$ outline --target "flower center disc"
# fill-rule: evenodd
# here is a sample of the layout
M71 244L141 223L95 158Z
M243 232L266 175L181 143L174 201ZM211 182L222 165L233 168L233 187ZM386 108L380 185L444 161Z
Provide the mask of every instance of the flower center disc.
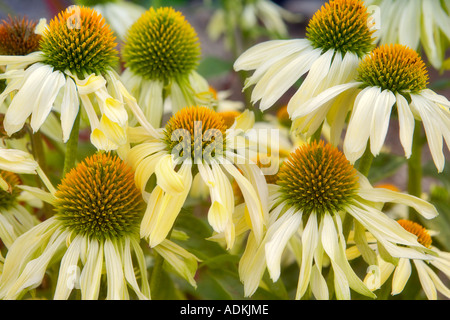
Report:
M417 92L426 88L428 80L428 74L424 63L416 51L400 44L384 45L376 48L361 61L359 68L359 80L363 82L365 86L377 86L383 89L387 89L395 93L401 91Z
M39 50L39 43L41 36L35 33L36 22L24 18L20 20L17 17L13 18L10 15L7 20L2 20L0 27L0 55L25 55Z
M140 220L142 214L144 202L134 182L134 172L119 157L108 154L98 153L86 159L70 171L61 182L55 195L57 199L57 218L68 228L74 232L99 239L114 238L138 231Z
M187 22L182 14L169 7L164 7L156 9L151 8L144 13L129 29L123 49L123 55L126 65L135 73L146 79L155 80L167 80L175 78L179 76L186 76L197 67L200 55L200 49L196 32L191 25Z
M322 140L321 142L302 145L289 155L282 165L277 176L277 184L282 187L280 190L285 200L291 205L307 214L314 212L321 214L327 212L332 213L337 212L344 208L351 200L358 186L358 180L355 169L338 149L329 144L324 144Z
M309 22L306 30L308 38L316 48L321 48L325 51L332 49L339 51L342 53L352 52L361 57L370 51L373 46L372 33L368 26L368 15L367 10L362 1L358 0L332 0L322 6L320 10L316 12Z
M413 234L417 236L417 241L424 246L428 248L430 248L432 243L432 240L430 235L426 229L424 227L417 223L409 220L401 219L397 221L404 229Z
M64 71L68 70L82 78L87 74L88 75L93 73L100 74L110 68L118 60L115 39L113 33L103 17L96 11L90 8L73 6L60 13L49 23L48 27L44 32L41 42L41 49L44 54L45 58L44 62L52 66L57 70Z
M165 135L164 139L170 152L176 156L184 159L190 158L193 160L203 159L208 160L212 157L218 156L222 154L225 147L225 137L227 128L223 117L213 110L203 106L190 106L182 109L172 116L167 123L165 127Z

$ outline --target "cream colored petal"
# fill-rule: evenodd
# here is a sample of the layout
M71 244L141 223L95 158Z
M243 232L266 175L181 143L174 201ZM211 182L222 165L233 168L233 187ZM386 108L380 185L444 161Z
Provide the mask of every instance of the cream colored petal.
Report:
M291 119L296 119L314 113L318 109L326 105L331 102L335 99L340 95L349 90L353 90L357 88L360 84L359 82L351 82L334 86L328 89L323 91L319 94L311 99L306 101L302 100L299 100L297 94L294 95L288 103L288 110L289 110Z
M74 76L77 87L77 89L80 95L86 95L97 92L99 90L103 88L105 88L106 82L105 78L102 76L98 76L94 74L89 74L91 75L86 76L85 79L81 80L77 77L75 77Z
M288 55L302 50L310 45L309 41L300 39L296 39L292 40L272 40L259 43L248 49L234 62L234 68L236 71L243 70L252 70L257 68L268 60L267 58L275 57L277 60L283 58Z
M414 262L417 272L419 276L419 280L421 284L422 288L425 293L425 294L429 300L437 300L437 291L434 283L431 277L430 276L428 268L425 263L425 262L418 260L414 260Z
M194 255L175 243L171 241L166 239L153 249L157 252L162 256L174 269L178 274L190 283L193 287L197 287L197 285L194 277L196 273L199 259Z
M24 291L33 289L40 285L44 277L46 269L53 257L60 253L65 244L68 233L57 230L50 238L46 246L40 255L34 259L29 261L21 272L15 283L8 291L4 299L17 299L20 294Z
M302 233L302 255L301 264L295 299L299 300L305 293L309 283L310 279L312 265L315 251L319 241L319 228L317 219L317 215L314 211L310 215Z
M107 293L106 300L123 300L124 298L126 289L125 284L125 278L123 272L123 267L120 255L118 251L117 245L110 240L106 240L104 244L104 249L105 263L107 282Z
M157 183L166 193L173 194L177 194L182 192L185 190L185 186L183 183L183 178L180 173L175 171L175 166L172 155L163 155L159 160L155 168L155 172L157 179Z
M133 238L129 240L134 251L136 260L138 265L137 268L140 275L141 281L141 288L140 293L141 291L143 295L146 299L151 299L150 287L147 274L147 265L145 259L145 255L141 247L139 239ZM128 264L126 264L125 274L127 278L127 273L135 272L134 269L128 271ZM132 281L128 280L129 284Z
M156 128L160 128L163 112L164 101L163 98L163 88L164 84L158 80L154 80L150 81L144 81L142 84L142 89L140 95L139 104L143 110L143 112L146 117L151 125Z
M281 217L271 226L275 231L270 234L265 245L266 259L267 266L271 279L275 282L279 279L281 264L281 257L288 242L293 235L293 234L297 232L301 223L302 215L294 212L291 210L293 212L287 212Z
M257 83L253 89L251 98L253 103L260 100L260 109L263 111L270 107L304 74L311 68L312 63L320 57L320 50L307 49L305 52L298 56L295 56L287 61L282 60L270 67Z
M440 119L436 118L434 107L433 109L434 104L426 99L420 95L411 94L412 103L411 104L416 112L420 115L426 135L430 151L435 165L439 172L442 172L445 163L445 159L443 151L443 138L442 131L440 127ZM443 130L448 130L447 128Z
M255 189L251 184L248 179L245 178L233 164L225 163L221 165L227 172L233 176L242 192L246 205L247 203L250 218L252 226L251 227L255 234L255 238L260 242L262 239L263 235L264 217L264 213L262 205L257 193L256 193Z
M94 128L92 132L91 131L90 139L91 143L98 149L96 150L102 150L107 152L112 150L116 150L119 146L108 138L104 132L99 128Z
M406 284L410 277L412 268L411 267L410 259L400 258L397 266L394 272L392 283L392 289L391 293L392 295L396 295L402 292Z
M78 262L80 258L81 248L82 244L85 240L83 237L78 235L73 239L68 248L61 261L56 287L54 295L54 300L66 300L69 298L70 294L74 288L79 290L79 274L80 270L78 266Z
M31 66L25 73L24 77L25 81L19 91L15 95L11 102L5 115L4 121L3 125L9 136L21 129L28 118L36 108L36 104L38 104L38 100L36 100L40 95L41 92L46 90L42 85L53 72L50 66L38 63ZM33 97L32 101L29 97Z
M296 96L296 103L306 101L311 98L316 94L316 89L320 87L321 84L331 71L332 64L338 64L337 61L342 59L341 53L333 51L335 49L330 49L318 57L318 59L313 62L309 71L307 75L301 84L299 88L291 100ZM288 103L288 112L292 114L292 108Z
M155 217L154 223L150 226L149 243L150 247L154 247L163 241L172 227L174 222L186 200L186 198L189 193L192 181L192 174L191 172L192 164L184 162L178 172L181 175L184 187L184 191L174 195L165 193L162 199Z
M141 160L137 166L135 170L135 180L136 184L143 194L145 190L149 180L154 173L155 173L155 169L160 160L164 155L164 153L160 153L158 152L147 157Z
M375 202L388 202L397 203L409 206L413 208L422 215L425 219L432 219L438 215L436 208L430 203L420 198L407 194L390 190L383 188L372 188L368 189L362 188L357 192L361 197L367 200Z
M316 300L329 300L329 292L327 284L325 279L316 264L312 268L311 273L311 277L310 281L311 289Z
M353 163L362 156L366 148L372 127L373 121L373 104L377 99L381 92L380 88L376 87L367 87L360 92L356 98L351 116L349 122L343 145L344 153L349 161Z
M413 139L413 135L415 123L414 118L407 101L402 95L396 93L396 103L399 121L399 134L401 143L405 152L405 155L408 159L411 155L411 151Z
M244 286L244 295L247 297L252 296L258 288L264 273L266 267L266 263L264 245L264 240L261 242L257 242L254 236L254 232L251 232L248 237L245 249L239 262L239 275L240 279Z
M41 79L42 83L42 89L39 96L35 97L35 103L33 109L30 123L32 128L35 132L39 129L53 108L53 104L60 90L66 83L65 77L62 73L58 71L54 71L45 79Z
M84 240L88 241L87 250L86 264L84 266L80 276L80 280L81 298L84 300L94 300L98 299L100 289L100 285L103 266L104 255L103 244L95 239L91 240Z
M99 130L104 133L108 140L112 141L112 143L118 146L122 146L126 144L128 142L127 138L127 134L126 128L122 127L118 123L113 121L106 116L106 114L105 114L100 118Z
M373 109L373 116L371 125L370 136L370 145L371 151L374 156L378 155L384 143L386 137L390 122L390 117L392 108L395 103L395 95L389 90L383 90L378 96L374 102Z
M33 159L32 155L28 153L21 150L15 149L8 149L0 148L0 169L17 173L35 174L38 167L38 163Z
M153 230L157 220L159 212L159 208L160 208L163 202L164 198L164 192L158 185L152 191L148 200L147 207L140 225L140 238L146 238L150 235Z
M142 110L137 103L135 98L132 96L121 82L117 82L116 84L122 94L127 106L128 106L133 114L141 125L143 127L154 137L162 137L162 134L155 129L149 122L146 118L145 115Z

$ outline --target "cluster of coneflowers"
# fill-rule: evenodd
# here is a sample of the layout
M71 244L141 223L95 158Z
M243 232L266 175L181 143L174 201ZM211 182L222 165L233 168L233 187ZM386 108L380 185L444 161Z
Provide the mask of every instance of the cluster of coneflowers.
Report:
M0 97L2 115L0 161L0 236L2 243L0 299L39 298L40 287L55 299L150 299L162 296L162 265L196 288L201 248L183 247L184 234L176 228L180 212L206 198L207 209L199 215L211 229L207 240L219 243L228 253L239 255L238 270L244 297L251 297L259 287L270 287L268 282L281 283L286 259L299 270L294 299L351 299L351 291L373 299L388 279L392 279L392 294L402 293L414 266L427 299L436 299L439 293L450 299L450 291L439 275L450 276L450 254L432 245L431 232L416 221L437 217L437 209L421 197L419 179L410 178L417 192L406 193L372 186L368 174L372 162L383 148L393 112L399 120L399 140L409 161L419 158L423 140L427 141L437 172L443 171L445 161L443 140L450 145L450 101L427 88L428 78L426 66L416 49L395 41L391 28L383 35L383 26L398 23L394 18L377 30L363 0L330 0L309 20L304 39L271 40L254 45L235 59L234 70L249 72L243 90L251 93L250 105L232 111L220 109L223 102L197 70L201 56L199 37L182 13L170 7L149 8L119 7L120 2L93 6L93 0L65 9L47 23L11 17L0 25L0 62L4 83ZM285 108L278 111L278 122L288 127L287 134L278 125L275 143L254 130L272 124L269 116L255 120L254 105L263 111L273 107L292 87L296 87ZM245 1L245 17L255 22L258 10L264 13L262 20L279 27L286 12L265 0ZM384 210L391 203L413 209L419 216L397 220ZM364 278L355 271L351 262L361 256L368 269ZM127 30L115 31L122 42L119 50L113 30L100 12L112 15L110 24ZM62 160L46 156L46 146L61 150ZM417 44L403 24L399 21L400 36ZM426 24L424 34L417 37L433 44ZM279 170L264 170L273 162L279 163ZM448 18L447 7L433 10ZM440 66L435 50L430 61ZM423 1L424 11L431 10L427 1ZM380 38L393 43L377 44Z

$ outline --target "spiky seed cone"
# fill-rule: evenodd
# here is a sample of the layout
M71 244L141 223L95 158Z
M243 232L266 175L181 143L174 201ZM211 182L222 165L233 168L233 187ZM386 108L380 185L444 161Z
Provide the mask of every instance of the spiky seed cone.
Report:
M426 229L421 225L415 222L409 220L403 219L401 219L397 221L404 229L413 234L417 236L417 241L424 246L428 248L430 248L432 243L432 239L427 229Z
M143 213L144 203L140 193L135 184L134 173L126 163L116 156L110 154L98 153L82 161L66 175L59 186L55 195L57 199L57 212L56 216L63 224L67 228L78 234L99 239L116 239L125 235L138 232L139 224Z
M51 20L48 27L44 32L40 45L45 58L45 63L49 64L57 70L64 71L68 70L82 78L86 75L93 73L100 74L113 66L118 60L118 51L114 48L116 47L115 38L112 31L101 15L91 8L81 7L77 7L60 12L58 16Z
M292 152L282 165L277 176L277 184L281 186L280 191L285 199L288 203L304 213L309 214L314 211L319 214L327 212L333 214L338 212L350 203L358 186L358 179L355 170L341 151L329 144L322 142L302 145Z
M198 66L200 55L200 49L196 32L181 13L169 7L163 7L156 9L150 8L129 28L123 48L123 56L126 67L128 67L136 74L140 75L145 79L166 81L186 76Z
M35 28L38 22L30 20L25 17L21 18L8 16L8 19L1 21L0 28L0 55L25 55L39 50L39 43L41 36L35 33Z
M320 10L316 12L309 22L306 31L307 38L311 41L316 48L321 48L324 52L330 49L333 49L342 53L351 52L356 54L361 57L368 53L374 47L372 37L373 32L369 28L367 22L369 16L366 8L362 0L332 0L322 6Z
M225 123L223 117L213 110L203 106L190 106L182 109L172 116L166 124L164 132L165 135L164 140L168 146L168 150L174 154L184 157L183 150L188 150L186 143L190 143L191 157L194 160L198 156L203 156L208 155L211 147L214 151L210 153L213 157L221 153L225 148L225 137L227 128Z
M376 86L383 89L387 89L395 93L403 91L416 92L426 88L428 81L428 75L425 64L416 51L410 48L400 44L395 44L387 45L387 44L376 48L368 55L363 59L359 66L358 75L358 79L366 86Z

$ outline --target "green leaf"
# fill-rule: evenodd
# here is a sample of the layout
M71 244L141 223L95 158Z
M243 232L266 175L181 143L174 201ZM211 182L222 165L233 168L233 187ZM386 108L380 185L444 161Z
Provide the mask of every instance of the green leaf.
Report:
M233 70L233 62L226 60L213 56L208 56L203 58L200 63L196 71L201 75L206 78L216 77L221 76Z
M368 177L372 184L387 178L395 174L402 165L406 164L407 160L404 156L402 156L386 153L381 153L374 158L372 163Z

